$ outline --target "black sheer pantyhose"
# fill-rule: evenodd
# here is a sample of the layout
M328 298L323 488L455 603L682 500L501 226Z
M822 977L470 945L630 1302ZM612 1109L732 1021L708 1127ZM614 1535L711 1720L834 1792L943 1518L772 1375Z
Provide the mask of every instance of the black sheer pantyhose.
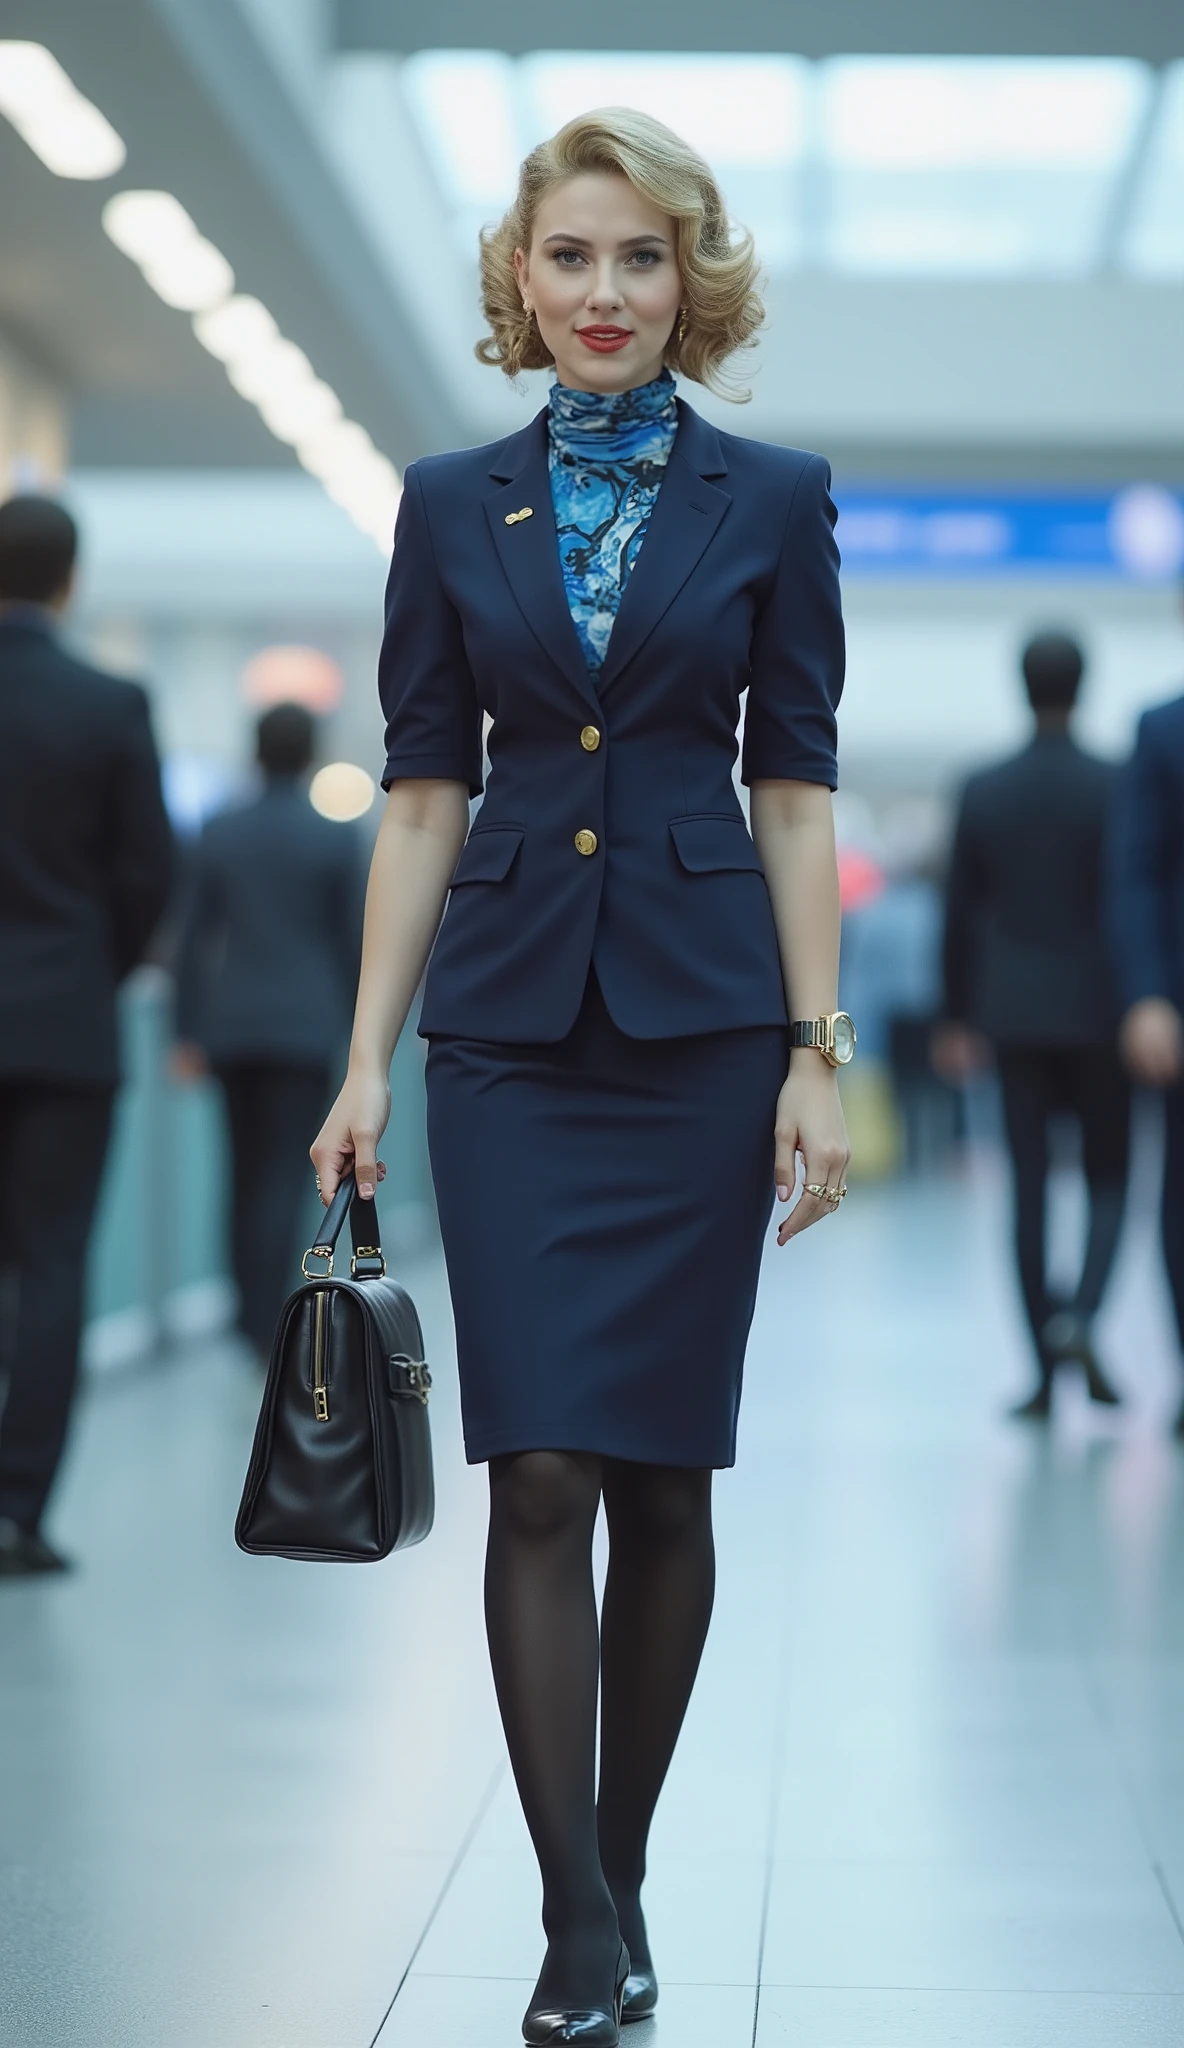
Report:
M635 1970L650 1967L650 1955L640 1901L649 1829L693 1687L711 1615L716 1580L711 1514L711 1471L605 1461L603 1492L610 1537L610 1561L603 1606L601 1637L601 1747L597 1824L601 1863L617 1909L621 1932Z
M650 1961L639 1899L650 1821L685 1712L710 1617L714 1580L709 1471L641 1465L579 1453L534 1451L490 1460L491 1512L484 1592L491 1662L512 1767L542 1875L547 1954L535 2001L561 2006L610 2004L619 1930L637 1967ZM602 1491L609 1525L610 1560L600 1644L591 1567L591 1540ZM602 1679L600 1802L594 1789L598 1676Z
M600 1866L595 1821L595 1742L599 1645L590 1547L600 1498L601 1460L583 1454L537 1451L490 1460L491 1511L485 1582L486 1618L494 1680L514 1776L540 1868L548 1949L534 2002L562 2007L610 2005L619 1945L616 1913Z

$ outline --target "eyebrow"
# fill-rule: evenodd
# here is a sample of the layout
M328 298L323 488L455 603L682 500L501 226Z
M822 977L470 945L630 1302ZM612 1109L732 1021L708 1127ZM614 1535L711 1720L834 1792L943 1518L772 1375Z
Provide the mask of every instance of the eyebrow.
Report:
M667 238L657 233L646 233L623 241L617 246L621 249L628 250L647 245L670 246ZM543 247L555 242L560 242L586 249L593 246L588 239L578 235L557 231L545 237Z

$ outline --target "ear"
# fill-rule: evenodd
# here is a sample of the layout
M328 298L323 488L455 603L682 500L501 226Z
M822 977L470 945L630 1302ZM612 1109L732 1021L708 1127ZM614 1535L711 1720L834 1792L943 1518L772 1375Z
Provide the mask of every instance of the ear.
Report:
M516 248L513 255L513 262L515 275L520 291L525 297L528 293L529 281L529 261L525 252L520 248Z

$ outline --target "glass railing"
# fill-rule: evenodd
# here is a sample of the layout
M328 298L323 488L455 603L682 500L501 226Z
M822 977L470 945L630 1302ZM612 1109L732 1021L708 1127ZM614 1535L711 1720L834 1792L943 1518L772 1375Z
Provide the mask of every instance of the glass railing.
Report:
M92 1370L110 1368L215 1334L232 1320L234 1296L229 1274L229 1183L228 1154L219 1091L213 1082L179 1087L168 1073L172 990L167 974L146 966L129 979L120 998L125 1077L90 1256L85 1357ZM424 1134L423 1044L409 1025L392 1066L392 1115L382 1150L389 1172L379 1200L384 1242L397 1252L421 1249L435 1237L435 1217ZM305 1242L312 1240L319 1211L309 1168ZM299 1280L297 1246L292 1284Z

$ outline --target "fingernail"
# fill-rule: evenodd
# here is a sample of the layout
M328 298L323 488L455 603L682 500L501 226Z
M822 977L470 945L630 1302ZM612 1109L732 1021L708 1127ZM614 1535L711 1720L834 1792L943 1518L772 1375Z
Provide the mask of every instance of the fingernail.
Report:
M359 1193L363 1199L368 1199L372 1198L374 1192L373 1185L367 1181L360 1184Z
M777 1196L783 1202L789 1199L789 1187L783 1184L778 1184L777 1189Z

